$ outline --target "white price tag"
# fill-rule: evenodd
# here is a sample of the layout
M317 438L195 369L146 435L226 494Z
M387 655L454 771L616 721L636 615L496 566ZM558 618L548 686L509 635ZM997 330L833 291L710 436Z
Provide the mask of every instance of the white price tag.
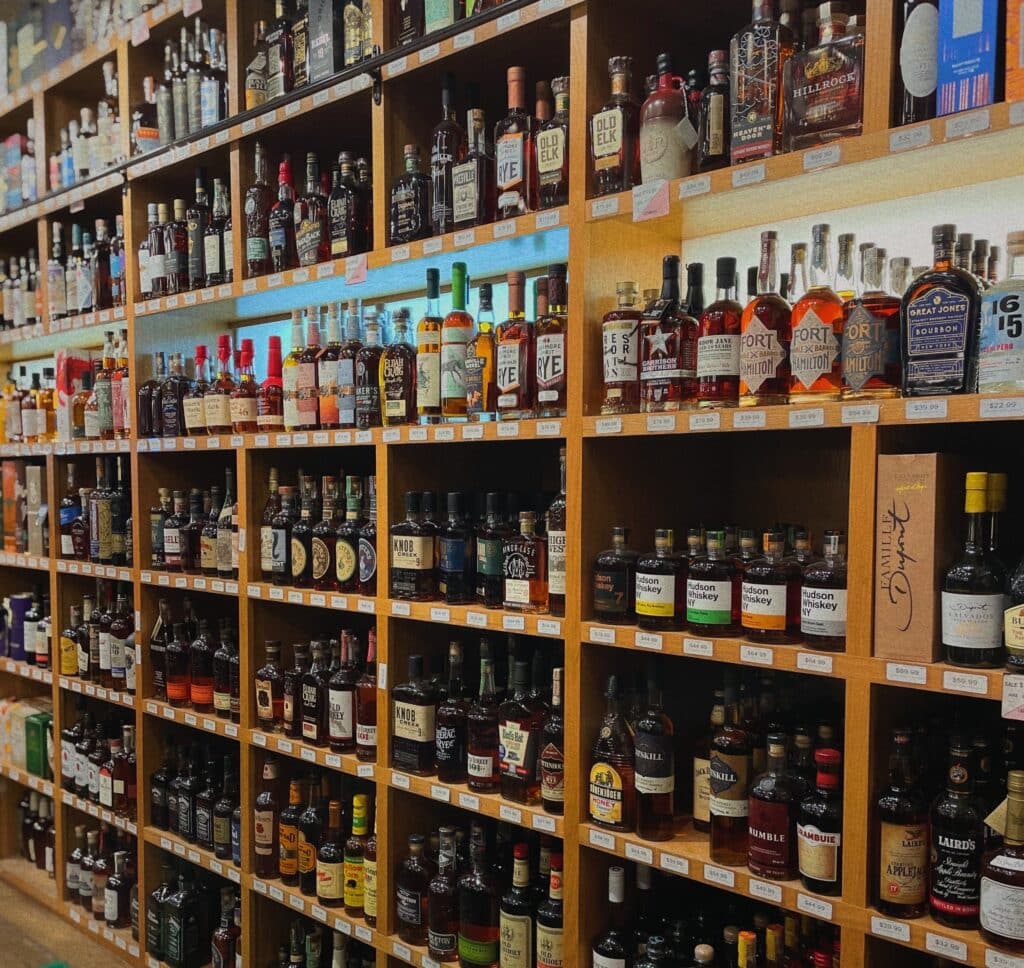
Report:
M531 821L533 829L554 833L556 829L556 823L554 817L543 814L534 814Z
M705 175L685 180L680 183L678 191L678 199L683 200L699 196L710 192L711 188L711 182L710 175Z
M821 426L824 424L824 408L813 408L809 409L790 410L789 415L789 424L790 428L801 428Z
M674 432L676 428L676 418L674 414L653 414L646 417L646 428L648 433Z
M614 851L616 846L616 842L615 838L612 834L597 830L591 829L589 832L589 841L591 845L609 850Z
M468 30L456 35L453 41L453 46L454 50L459 50L471 46L475 43L475 30Z
M484 433L484 428L482 424L476 423L463 425L461 429L461 435L463 440L476 440L483 439Z
M947 399L934 399L908 400L905 403L905 419L910 420L939 420L947 418L948 408Z
M996 398L982 399L979 404L979 414L982 419L1003 419L1020 417L1024 416L1024 396L1014 398Z
M618 417L606 417L597 419L595 423L595 429L598 435L603 435L617 434L622 432L622 420Z
M709 864L705 864L703 870L703 876L706 881L730 888L735 887L735 871Z
M502 619L502 626L505 631L525 631L525 617L521 615L504 615Z
M796 665L799 670L815 673L824 674L832 674L833 668L833 656L814 653L798 652Z
M943 688L950 691L966 693L983 696L987 695L989 682L988 677L982 674L974 674L953 670L944 670L943 675Z
M535 226L537 230L542 230L552 228L558 226L561 222L561 212L557 209L547 211L537 214L535 221ZM509 223L515 228L515 222Z
M449 788L440 784L431 784L430 789L430 794L431 798L447 803L449 803L451 798L451 792Z
M373 778L374 774L374 768L373 764L366 763L362 763L357 765L357 776L361 778Z
M536 435L540 437L548 436L549 437L556 437L561 435L561 422L557 420L538 420L535 426Z
M766 666L770 666L774 664L774 650L770 648L745 645L741 645L740 650L740 660L747 663Z
M518 824L522 824L522 811L517 808L502 804L499 809L499 816L501 820Z
M990 112L987 107L979 110L953 115L947 118L945 125L945 138L948 140L982 132L989 129L991 122Z
M636 632L634 642L636 647L657 650L663 650L663 639L661 635L656 633L642 632Z
M450 622L451 616L450 609L439 607L431 607L430 612L430 621L446 623Z
M839 144L835 143L828 145L808 150L803 155L803 168L805 172L814 171L833 166L839 163L841 159L841 152Z
M486 627L488 623L488 618L486 613L475 611L467 611L465 616L466 624L473 627Z
M400 601L393 601L391 604L391 614L408 617L411 613L410 605L408 602Z
M732 416L732 423L733 429L760 429L766 427L766 412L763 410L745 410L741 409L734 412Z
M627 842L625 846L625 854L628 859L649 865L653 865L653 852L650 848Z
M460 792L458 798L458 805L463 808L473 811L479 811L480 805L479 797L471 794Z
M519 10L515 10L498 18L496 22L496 31L500 33L513 27L520 23L521 15Z
M604 644L615 644L616 639L615 630L610 628L602 627L591 627L589 630L589 641Z
M682 876L688 876L689 872L689 864L687 859L663 852L659 854L659 866L663 869Z
M408 790L410 789L410 780L409 776L403 773L392 771L391 776L391 780L392 786L403 789Z
M924 666L893 662L888 662L886 666L886 677L888 681L920 685L925 685L927 681L927 670Z
M689 430L693 432L707 431L720 429L721 423L721 416L718 411L692 414L688 418Z
M910 943L910 926L905 922L893 919L871 916L871 930L872 934L898 941Z
M614 196L597 199L591 202L591 217L595 219L614 215L618 214L619 208L619 199Z
M733 188L739 188L757 184L764 181L766 176L766 168L764 163L760 163L736 169L732 173L732 184Z
M537 633L542 635L557 636L561 636L561 622L556 620L544 619L538 619L537 624Z
M820 898L801 893L797 894L797 909L819 919L831 921L833 916L833 907L831 903Z
M928 931L925 937L925 947L928 952L957 961L968 961L968 948L966 943Z
M443 248L443 239L438 237L428 239L423 242L423 256L439 253Z
M841 413L842 424L869 423L877 423L879 419L879 413L880 409L878 404L862 404L858 405L843 405Z
M464 229L453 234L453 245L457 247L475 244L475 229Z
M928 123L924 125L900 129L891 133L889 140L889 149L891 153L896 153L926 146L931 143L931 127Z
M751 896L756 897L769 902L779 904L782 902L782 891L781 886L753 878L748 879L748 892Z

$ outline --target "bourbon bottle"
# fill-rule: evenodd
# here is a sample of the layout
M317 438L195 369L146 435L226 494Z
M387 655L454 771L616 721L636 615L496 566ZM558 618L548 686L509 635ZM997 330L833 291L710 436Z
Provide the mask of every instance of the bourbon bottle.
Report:
M710 858L712 862L732 866L745 865L748 859L748 823L749 805L748 796L751 766L751 744L749 734L740 726L735 677L727 671L724 695L725 722L716 732L711 743L709 761L709 778Z
M608 67L611 86L611 96L604 106L590 118L590 145L593 168L594 196L600 196L625 191L640 183L639 126L640 106L632 96L630 90L633 65L633 58L626 56L617 56L609 58Z
M638 361L639 331L642 312L636 308L637 288L635 281L624 281L616 284L617 307L605 314L601 325L604 396L601 406L601 414L633 413L639 410L640 389Z
M676 411L694 406L697 395L697 321L687 314L680 305L679 282L679 256L670 255L663 258L663 278L660 296L646 306L640 324L641 350L640 376L641 386L641 408L643 412Z
M809 288L793 306L791 319L792 327L790 401L797 403L839 399L842 385L840 346L843 323L843 300L833 291L829 252L829 227L826 223L813 226Z
M592 749L588 791L590 820L594 824L622 832L634 830L636 811L636 794L633 744L627 724L620 710L618 676L609 675L605 692L607 708Z

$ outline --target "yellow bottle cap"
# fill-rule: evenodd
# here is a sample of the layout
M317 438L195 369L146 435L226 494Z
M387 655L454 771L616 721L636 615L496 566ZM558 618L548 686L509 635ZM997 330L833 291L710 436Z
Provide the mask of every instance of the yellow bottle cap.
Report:
M984 472L971 472L966 475L965 504L965 512L970 513L981 513L987 510L987 482L988 474Z
M991 512L1002 512L1006 511L1008 482L1008 474L998 472L988 474L987 489L987 510Z

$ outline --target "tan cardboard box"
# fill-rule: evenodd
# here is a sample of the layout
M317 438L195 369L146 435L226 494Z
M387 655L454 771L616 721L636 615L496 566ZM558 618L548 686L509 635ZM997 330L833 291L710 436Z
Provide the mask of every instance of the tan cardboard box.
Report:
M954 454L879 455L878 461L878 484L875 523L875 593L874 656L910 662L932 662L941 658L941 575L957 552L961 527L965 461Z
M27 520L28 554L41 556L46 554L45 543L45 532L47 516L46 472L45 465L28 465L26 469L27 507Z

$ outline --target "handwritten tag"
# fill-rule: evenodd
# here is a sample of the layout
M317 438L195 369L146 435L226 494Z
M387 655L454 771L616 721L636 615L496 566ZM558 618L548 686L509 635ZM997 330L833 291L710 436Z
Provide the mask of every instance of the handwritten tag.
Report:
M1014 675L1006 674L1003 679L1002 702L1002 718L1024 721L1024 675Z
M757 184L764 181L766 176L766 168L764 163L761 163L737 169L732 172L732 184L733 188L739 188Z
M948 408L948 403L946 399L925 399L921 400L907 400L905 404L905 419L910 420L939 420L947 418Z
M923 666L892 662L888 662L886 666L886 680L918 685L923 685L927 683L927 669Z
M633 187L631 192L632 204L632 219L634 223L662 217L669 213L669 182L663 178L652 182Z

